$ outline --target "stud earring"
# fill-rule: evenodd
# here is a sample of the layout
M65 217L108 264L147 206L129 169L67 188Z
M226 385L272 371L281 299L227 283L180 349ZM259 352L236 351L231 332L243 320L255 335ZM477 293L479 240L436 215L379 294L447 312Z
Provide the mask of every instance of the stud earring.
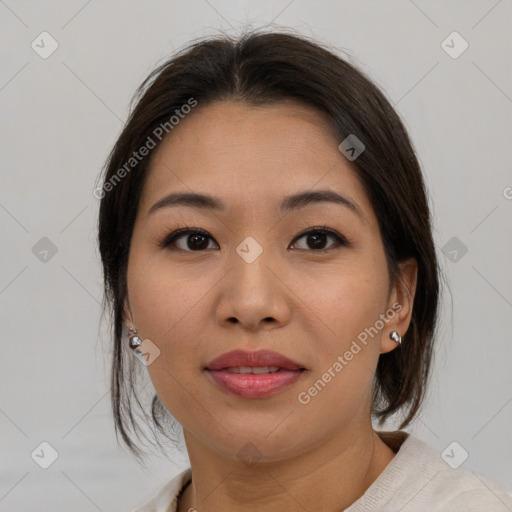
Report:
M393 339L399 346L402 342L402 338L397 331L394 331L390 333L390 338Z
M142 345L142 341L137 335L138 331L135 329L130 327L129 330L133 335L129 337L129 345L131 349L135 349L141 345Z

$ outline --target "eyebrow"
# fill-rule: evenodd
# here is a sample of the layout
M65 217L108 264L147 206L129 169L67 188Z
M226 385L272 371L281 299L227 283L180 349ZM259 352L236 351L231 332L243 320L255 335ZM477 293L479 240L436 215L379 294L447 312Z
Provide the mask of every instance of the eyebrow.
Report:
M353 212L363 221L367 222L366 218L359 206L354 202L341 194L330 189L313 191L306 191L285 197L280 206L280 212L285 213L300 209L312 204L325 203L332 203L344 206ZM165 208L181 206L187 206L202 209L211 209L219 211L226 211L226 206L221 199L213 196L196 193L175 192L168 195L157 201L148 211L148 216L158 210Z

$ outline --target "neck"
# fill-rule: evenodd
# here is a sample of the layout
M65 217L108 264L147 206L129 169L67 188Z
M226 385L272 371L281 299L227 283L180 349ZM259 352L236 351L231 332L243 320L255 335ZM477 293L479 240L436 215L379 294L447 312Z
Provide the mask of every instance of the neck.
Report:
M225 512L264 510L270 512L282 511L285 507L289 512L309 510L338 511L348 507L361 496L382 472L393 458L394 453L371 428L364 430L354 429L350 432L344 432L315 449L285 460L266 462L245 463L237 459L223 457L205 447L188 431L184 431L192 470L192 482L183 493L179 505L179 512L197 509L202 512L211 512L221 510Z

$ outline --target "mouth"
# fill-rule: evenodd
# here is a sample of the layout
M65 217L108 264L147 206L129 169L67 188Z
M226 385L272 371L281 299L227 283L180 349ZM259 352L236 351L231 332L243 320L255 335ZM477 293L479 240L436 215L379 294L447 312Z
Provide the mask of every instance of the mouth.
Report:
M231 373L240 374L255 374L259 375L261 374L276 373L285 369L275 366L271 367L267 366L263 366L261 367L228 367L221 370Z
M243 351L234 351L225 354L212 361L204 370L210 378L210 381L224 391L245 398L264 398L278 393L287 389L297 382L307 370L305 367L280 354L270 351L249 352Z

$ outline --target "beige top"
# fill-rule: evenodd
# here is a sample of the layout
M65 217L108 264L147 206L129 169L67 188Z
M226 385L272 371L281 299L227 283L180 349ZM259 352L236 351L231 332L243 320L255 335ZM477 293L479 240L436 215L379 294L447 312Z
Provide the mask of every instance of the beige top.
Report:
M387 432L377 431L378 436L397 454L363 495L343 512L512 512L512 494L492 481L473 471L460 466L455 470L443 459L439 453L418 438L404 431ZM178 495L183 488L191 482L192 474L190 467L165 484L154 497L132 512L177 512ZM456 455L452 450L447 456Z

